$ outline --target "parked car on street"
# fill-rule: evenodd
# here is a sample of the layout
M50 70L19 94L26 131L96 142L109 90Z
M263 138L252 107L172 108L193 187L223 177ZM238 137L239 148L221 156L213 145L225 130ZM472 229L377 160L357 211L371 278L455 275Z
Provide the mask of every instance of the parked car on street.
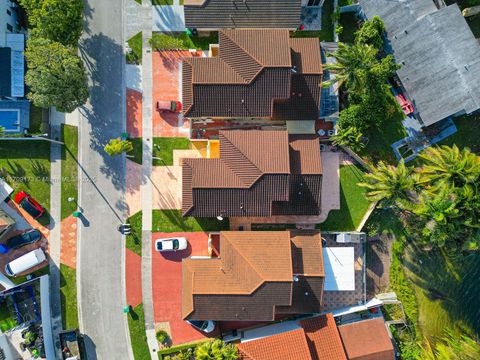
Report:
M156 104L156 111L161 111L180 112L182 108L182 103L179 101L157 101Z
M20 191L15 195L14 200L18 205L19 205L29 214L35 219L37 219L43 215L45 211L45 210L35 199L25 192L24 191Z
M44 252L40 247L19 257L6 264L5 269L6 274L10 276L16 276L40 264L45 261L46 261L46 257Z
M181 237L177 238L165 238L156 240L155 246L156 250L160 252L173 251L185 250L187 248L188 244L187 239L184 237Z
M187 322L195 328L205 333L211 333L215 328L215 322L210 320L203 321L195 320L187 320Z
M11 238L7 239L7 244L8 248L13 249L21 247L29 244L34 243L42 239L42 234L39 230L35 229L30 230L26 231L23 233L15 236Z

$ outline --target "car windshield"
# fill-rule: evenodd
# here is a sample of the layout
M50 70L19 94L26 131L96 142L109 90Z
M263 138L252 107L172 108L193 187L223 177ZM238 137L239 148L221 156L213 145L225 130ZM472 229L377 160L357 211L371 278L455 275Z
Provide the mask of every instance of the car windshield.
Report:
M157 250L162 250L162 245L161 241L158 241L157 244Z
M178 250L179 248L179 241L177 239L173 239L172 244L173 242L173 248L174 250Z
M21 204L22 208L35 218L37 216L41 213L26 199L28 198L24 198L21 202Z

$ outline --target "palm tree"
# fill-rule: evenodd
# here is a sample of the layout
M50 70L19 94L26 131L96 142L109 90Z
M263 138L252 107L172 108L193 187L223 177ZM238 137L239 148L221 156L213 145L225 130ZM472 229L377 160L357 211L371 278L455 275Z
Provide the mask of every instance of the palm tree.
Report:
M426 149L420 154L420 158L424 160L424 165L416 171L420 174L420 182L433 187L445 185L453 187L461 187L466 184L474 184L480 177L480 157L475 155L467 147L461 150L455 145L451 147L445 145L440 147L431 147Z
M357 93L366 88L367 84L366 78L368 73L377 62L375 57L378 50L371 45L359 44L348 45L340 42L336 51L328 55L329 56L335 58L336 62L327 64L324 68L335 73L335 78L325 82L321 85L326 87L330 86L334 83L338 83L339 86L345 84L350 92Z
M345 129L339 128L337 130L337 134L331 136L332 144L337 146L338 145L348 147L352 149L353 151L357 151L364 148L366 144L365 138L356 126L352 126Z
M216 340L206 342L202 344L195 349L195 360L234 360L238 359L237 350L235 346L231 344L227 344L219 339L214 339Z
M415 195L414 191L416 187L417 181L416 175L412 171L412 167L406 167L402 158L397 167L388 165L381 161L378 163L377 167L372 169L372 172L365 175L365 182L359 183L358 185L367 189L366 198L371 201L382 201L388 205L396 204L403 209L409 208L410 202L414 199Z

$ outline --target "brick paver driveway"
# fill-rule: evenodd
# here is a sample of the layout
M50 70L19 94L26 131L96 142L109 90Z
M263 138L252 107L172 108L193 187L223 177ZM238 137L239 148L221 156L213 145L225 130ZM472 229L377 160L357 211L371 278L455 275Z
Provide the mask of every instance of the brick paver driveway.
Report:
M199 332L182 320L181 313L181 267L182 259L191 256L204 256L208 255L208 234L201 232L179 233L157 233L152 233L152 283L155 323L168 322L171 332L172 340L174 344L180 344L204 338L205 334ZM155 250L154 245L156 239L177 236L182 236L187 238L189 244L188 249L180 252L162 253Z
M155 110L156 101L163 101L182 100L181 93L181 62L183 57L190 57L193 55L188 51L156 51L152 53L153 87L152 91L153 111L153 130L154 136L159 137L181 136L185 137L189 137L189 127L188 122L183 120L183 118L180 114L165 112L160 112Z

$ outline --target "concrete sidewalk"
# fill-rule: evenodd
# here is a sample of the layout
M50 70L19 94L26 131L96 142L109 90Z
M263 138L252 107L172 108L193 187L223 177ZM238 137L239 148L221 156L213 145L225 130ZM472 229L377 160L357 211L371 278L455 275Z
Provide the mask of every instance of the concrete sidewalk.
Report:
M142 210L142 298L145 322L147 340L152 360L158 359L158 344L155 335L155 329L153 309L152 288L152 278L151 249L152 235L151 231L152 225L152 184L151 180L152 168L153 131L152 120L152 50L150 46L149 41L152 35L152 7L151 0L143 0L142 5L143 14L142 29L142 89L143 93L142 100L142 177L143 180L140 187Z

